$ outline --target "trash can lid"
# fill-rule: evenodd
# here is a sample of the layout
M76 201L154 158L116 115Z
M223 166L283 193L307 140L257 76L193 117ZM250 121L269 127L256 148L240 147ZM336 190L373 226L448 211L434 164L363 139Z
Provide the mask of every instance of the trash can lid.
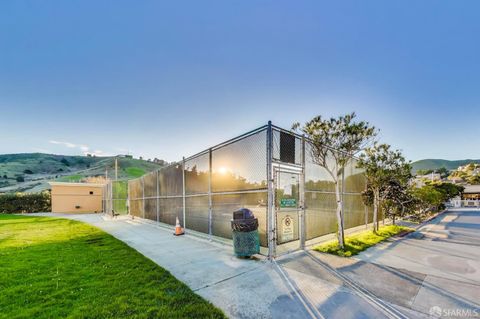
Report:
M255 217L252 211L246 208L242 208L233 212L233 218L234 220L243 219L254 219Z

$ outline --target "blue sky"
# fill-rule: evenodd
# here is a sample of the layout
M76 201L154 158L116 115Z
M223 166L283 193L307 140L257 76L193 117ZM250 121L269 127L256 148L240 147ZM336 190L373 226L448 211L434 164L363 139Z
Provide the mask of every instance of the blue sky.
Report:
M381 140L403 150L408 159L435 158L457 159L480 158L476 141L479 134L480 88L480 2L475 1L215 1L0 1L0 153L32 152L38 151L78 155L85 151L112 154L130 152L136 156L157 157L173 161L271 121L288 129L293 121L305 121L316 115L333 116L352 111L381 129Z

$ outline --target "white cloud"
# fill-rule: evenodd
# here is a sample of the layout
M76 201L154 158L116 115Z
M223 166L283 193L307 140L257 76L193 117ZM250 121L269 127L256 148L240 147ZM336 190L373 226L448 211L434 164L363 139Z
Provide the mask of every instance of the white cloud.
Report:
M65 141L51 140L50 139L49 143L57 145L61 145L66 147L69 148L75 148L80 150L83 154L84 155L90 154L98 156L109 156L109 154L107 154L101 150L90 151L90 147L88 145L82 144L77 144Z
M69 142L65 142L53 140L48 141L52 144L63 145L69 148L76 148L77 146L78 145Z
M86 152L88 152L89 148L88 146L84 145L79 145L80 150L85 153Z
M96 151L91 151L87 153L97 156L114 156L110 153L107 153L101 150L94 150Z

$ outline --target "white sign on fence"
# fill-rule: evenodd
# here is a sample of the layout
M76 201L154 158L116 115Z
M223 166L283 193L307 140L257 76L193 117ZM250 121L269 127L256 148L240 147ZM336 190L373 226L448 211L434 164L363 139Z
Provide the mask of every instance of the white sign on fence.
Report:
M282 219L282 224L281 222L282 230L282 242L285 242L290 241L294 239L294 223L293 218L288 215L286 217Z

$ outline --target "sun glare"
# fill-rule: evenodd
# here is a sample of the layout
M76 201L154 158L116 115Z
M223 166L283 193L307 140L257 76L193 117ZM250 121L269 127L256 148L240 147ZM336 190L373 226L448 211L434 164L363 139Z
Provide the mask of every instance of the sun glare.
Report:
M228 171L228 169L227 168L222 166L222 167L219 168L218 171L220 174L225 175Z

